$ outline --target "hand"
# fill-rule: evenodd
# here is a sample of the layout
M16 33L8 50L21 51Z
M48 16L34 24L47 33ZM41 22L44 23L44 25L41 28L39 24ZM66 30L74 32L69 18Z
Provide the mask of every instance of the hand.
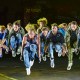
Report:
M20 59L22 62L23 60L23 58L21 54Z

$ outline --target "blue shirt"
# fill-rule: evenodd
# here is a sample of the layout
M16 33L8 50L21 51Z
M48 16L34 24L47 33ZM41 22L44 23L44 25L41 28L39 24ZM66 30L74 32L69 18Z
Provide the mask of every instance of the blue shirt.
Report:
M0 33L0 39L3 39L4 35L4 33Z
M65 30L63 28L59 28L58 30L61 34L62 33L63 36L65 36Z

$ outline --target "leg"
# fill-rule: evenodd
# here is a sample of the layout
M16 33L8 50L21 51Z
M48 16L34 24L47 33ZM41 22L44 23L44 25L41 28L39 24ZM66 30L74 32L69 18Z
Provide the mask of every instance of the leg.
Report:
M50 59L50 64L51 68L54 68L55 64L54 63L54 57L53 53L54 55L53 48L53 44L51 43L50 42L49 47Z
M55 47L56 52L58 52L58 56L59 58L62 54L62 49L60 44L56 44Z
M17 42L15 38L15 36L12 36L10 39L10 45L12 49L12 57L16 57L16 54Z
M68 51L69 51L68 54L68 65L67 70L70 70L73 64L73 51L72 53L73 48L69 48Z
M30 71L30 62L29 57L29 53L25 48L23 52L24 63L26 67L27 76L28 74L29 76L31 72Z
M35 55L37 51L37 45L35 44L31 44L30 47L30 53L31 51L30 56L30 66L32 67L34 63Z
M43 59L43 61L46 61L46 56L44 50L45 45L43 41L41 44L41 55Z
M22 37L20 33L19 33L15 36L17 36L17 44L18 44L17 48L18 46L17 50L17 54L18 56L21 52L21 47L22 41Z

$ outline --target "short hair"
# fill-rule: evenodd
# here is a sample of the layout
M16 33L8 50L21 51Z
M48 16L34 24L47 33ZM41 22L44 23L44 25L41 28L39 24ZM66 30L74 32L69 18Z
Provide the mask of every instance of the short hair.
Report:
M8 23L7 26L12 26L12 24L10 23Z
M48 31L50 30L46 27L44 27L40 30L42 31L46 31L44 30Z
M58 29L58 24L57 23L53 23L52 25L51 23L51 28L55 26L57 26Z
M35 29L30 29L27 31L33 31L35 34Z
M50 25L52 26L58 26L58 24L57 23L53 23L53 24Z
M76 21L73 21L69 24L72 25L70 24L77 25L78 25Z
M62 23L63 26L67 26L67 24L66 23Z
M14 25L18 25L16 26L21 27L20 22L19 21L15 21L13 24Z

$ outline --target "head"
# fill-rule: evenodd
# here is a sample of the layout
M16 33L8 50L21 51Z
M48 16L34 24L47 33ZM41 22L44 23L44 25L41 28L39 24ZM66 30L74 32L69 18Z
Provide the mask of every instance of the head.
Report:
M67 28L67 24L66 23L62 23L63 30L64 28L66 31Z
M77 25L78 26L76 21L72 21L70 24L70 27L72 31L75 31L77 29Z
M12 24L10 23L7 24L7 29L10 30L12 29Z
M39 23L40 27L44 27L45 25L45 21L42 21Z
M42 28L42 33L45 35L43 36L47 36L49 29L45 27Z
M4 33L4 32L6 28L4 25L0 25L0 33Z
M33 29L29 29L28 32L28 34L30 38L34 38L35 34L35 30Z
M55 35L58 31L58 25L55 23L51 25L52 31Z
M40 27L42 27L46 26L48 21L47 20L44 16L42 19L41 17L38 21L37 19L37 22Z
M13 28L16 33L20 28L19 24L15 23L13 23Z

